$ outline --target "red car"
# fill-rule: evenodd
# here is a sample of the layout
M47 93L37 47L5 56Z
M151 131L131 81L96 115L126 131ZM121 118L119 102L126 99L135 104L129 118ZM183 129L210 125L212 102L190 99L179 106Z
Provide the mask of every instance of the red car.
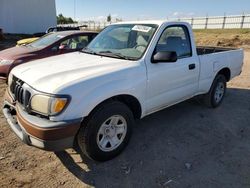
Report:
M27 45L23 46L15 47L0 51L0 79L6 79L11 69L20 64L28 62L32 60L39 59L51 56L72 52L80 50L87 46L92 39L98 34L97 32L77 31L65 31L63 32L50 33Z

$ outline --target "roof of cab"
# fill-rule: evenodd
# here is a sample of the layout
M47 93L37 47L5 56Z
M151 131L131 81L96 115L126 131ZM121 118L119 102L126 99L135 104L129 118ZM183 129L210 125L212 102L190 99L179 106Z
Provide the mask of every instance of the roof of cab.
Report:
M130 21L120 22L112 24L112 25L121 24L152 24L159 25L159 26L165 23L170 23L175 24L179 23L177 24L187 24L187 22L174 21L162 20L146 20L142 21Z

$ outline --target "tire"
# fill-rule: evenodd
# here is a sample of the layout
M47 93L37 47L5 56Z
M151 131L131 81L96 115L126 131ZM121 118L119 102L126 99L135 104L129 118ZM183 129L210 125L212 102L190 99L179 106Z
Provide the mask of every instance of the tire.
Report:
M213 108L217 108L222 102L224 98L226 91L227 86L226 82L227 83L226 79L224 75L218 74L215 78L209 92L206 94L205 95L203 99L204 99L204 102L208 107Z
M95 110L90 115L81 127L77 136L77 140L81 153L92 159L98 161L106 161L112 159L121 153L128 143L132 132L132 128L134 121L133 115L130 109L124 104L120 102L116 101L111 101L101 105Z

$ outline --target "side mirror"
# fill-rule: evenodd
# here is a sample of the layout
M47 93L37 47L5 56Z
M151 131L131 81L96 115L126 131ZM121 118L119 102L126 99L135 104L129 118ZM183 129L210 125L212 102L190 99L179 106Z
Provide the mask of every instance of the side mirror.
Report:
M162 51L155 53L152 58L152 63L167 63L172 62L172 63L177 61L178 57L177 58L177 53L173 51Z

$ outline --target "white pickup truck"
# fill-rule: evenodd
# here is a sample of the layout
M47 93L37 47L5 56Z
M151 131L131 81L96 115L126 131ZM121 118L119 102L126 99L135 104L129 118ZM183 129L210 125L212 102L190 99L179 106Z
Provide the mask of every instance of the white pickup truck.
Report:
M126 146L130 138L134 120L142 118L152 113L198 95L202 96L207 105L214 108L220 105L225 94L227 82L241 73L243 62L243 50L213 47L196 47L191 27L188 23L180 22L150 21L127 22L110 25L106 28L90 43L88 47L79 52L38 60L31 63L18 66L10 73L3 109L4 114L9 124L18 137L27 144L46 150L61 150L72 147L76 144L84 154L95 160L102 161L108 160L119 154Z

